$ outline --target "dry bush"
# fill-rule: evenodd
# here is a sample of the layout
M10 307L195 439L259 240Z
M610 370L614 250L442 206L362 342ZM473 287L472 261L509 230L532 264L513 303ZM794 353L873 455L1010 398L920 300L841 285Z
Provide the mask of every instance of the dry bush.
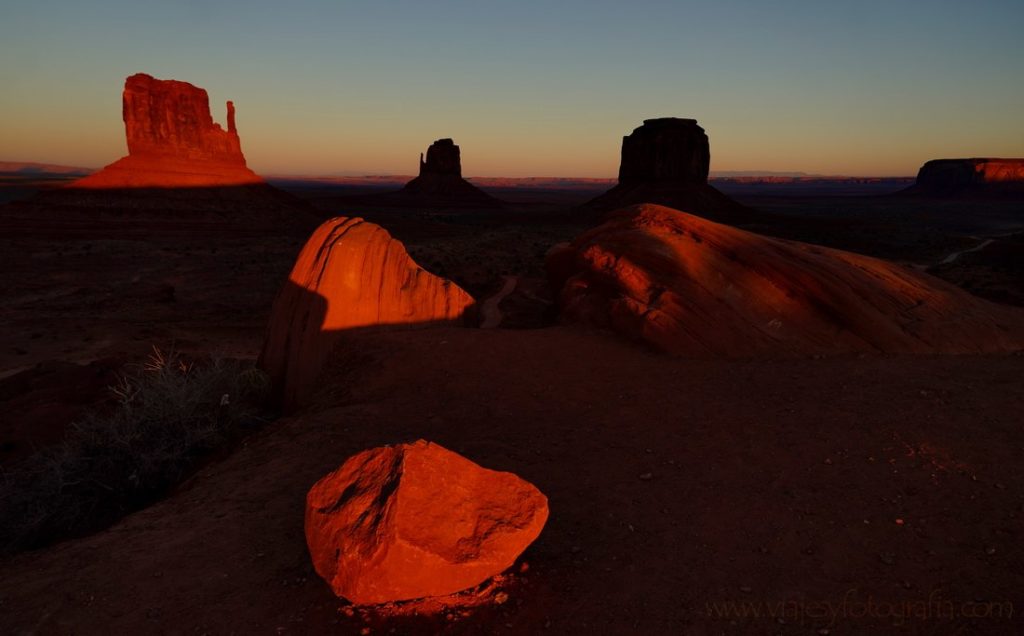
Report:
M147 363L130 367L112 390L117 400L116 408L104 413L95 413L72 425L63 443L35 454L0 477L0 551L8 552L39 546L95 531L159 498L194 472L209 455L226 449L247 432L265 424L270 417L265 408L268 378L250 364L217 358L197 364L189 363L173 352L165 353L155 348Z

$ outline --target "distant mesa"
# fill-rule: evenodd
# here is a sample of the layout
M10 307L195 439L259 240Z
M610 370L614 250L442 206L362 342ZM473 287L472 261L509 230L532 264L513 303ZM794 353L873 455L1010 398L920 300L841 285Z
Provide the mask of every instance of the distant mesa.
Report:
M616 209L633 203L654 203L687 210L703 217L726 223L745 223L758 219L753 211L739 204L708 184L710 153L708 137L696 120L670 117L644 120L644 124L623 138L618 184L609 191L585 204L584 208L601 212Z
M511 567L522 552L539 536L549 516L547 498L533 485L514 474L486 469L440 445L421 440L411 443L369 449L349 458L336 470L323 477L307 493L305 516L305 536L314 568L338 596L360 606L454 594L473 587Z
M938 196L1003 195L1024 195L1024 158L965 158L963 159L939 159L926 162L919 171L915 185L905 191L906 193Z
M1024 348L1024 311L989 303L932 276L878 259L803 243L766 237L661 206L635 205L611 213L603 225L551 250L546 260L553 288L558 290L561 320L600 325L674 354L702 356L810 355L861 352L910 353L964 353L1014 351Z
M269 375L278 401L286 408L298 407L312 394L316 380L333 350L344 336L346 330L390 325L406 327L425 324L461 324L472 319L475 301L470 295L452 282L429 273L418 266L408 254L404 246L381 227L358 218L336 217L325 222L312 234L300 253L288 279L274 301L259 364Z
M126 79L123 95L123 114L129 155L97 172L72 184L73 188L192 187L229 186L262 183L262 179L247 168L235 122L235 110L232 102L227 102L227 131L213 121L210 111L208 93L203 89L182 81L156 79L140 72Z
M420 155L419 175L407 183L397 194L427 202L457 205L472 205L484 207L496 207L502 205L499 201L462 178L460 147L450 138L438 140L431 144L425 155Z

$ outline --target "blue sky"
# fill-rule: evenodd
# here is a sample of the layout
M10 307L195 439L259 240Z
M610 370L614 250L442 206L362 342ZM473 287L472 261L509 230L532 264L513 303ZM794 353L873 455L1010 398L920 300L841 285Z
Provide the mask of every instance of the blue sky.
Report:
M453 137L463 148L464 174L478 176L614 176L621 138L648 117L696 117L711 138L712 170L795 170L816 173L868 175L913 174L926 159L953 156L1024 156L1024 1L704 2L218 2L214 1L4 2L0 24L0 159L102 166L125 153L119 98L125 76L138 72L187 81L209 90L215 119L224 121L223 101L235 100L243 148L252 167L261 173L350 174L413 173L420 153L434 138Z

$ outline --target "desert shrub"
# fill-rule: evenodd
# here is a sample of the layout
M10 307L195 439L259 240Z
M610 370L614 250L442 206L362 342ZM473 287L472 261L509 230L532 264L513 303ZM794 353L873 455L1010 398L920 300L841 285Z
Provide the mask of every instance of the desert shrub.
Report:
M129 367L111 390L117 400L114 408L88 415L71 426L62 443L39 452L0 475L0 550L7 552L39 546L98 530L160 497L189 476L212 454L225 451L248 431L256 429L270 419L265 406L268 387L267 377L249 363L217 358L197 363L186 362L180 355L155 349L146 363Z

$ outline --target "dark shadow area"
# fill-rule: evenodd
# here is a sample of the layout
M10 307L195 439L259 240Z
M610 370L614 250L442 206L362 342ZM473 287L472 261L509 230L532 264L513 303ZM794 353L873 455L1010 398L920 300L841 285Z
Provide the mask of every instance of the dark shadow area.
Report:
M130 513L135 512L176 491L179 486L210 461L228 456L244 439L277 416L269 408L266 377L247 362L217 358L191 359L155 348L147 361L110 370L102 377L110 382L102 393L95 388L79 387L85 395L105 394L103 399L80 411L61 436L27 456L4 457L0 487L0 553L7 554L39 548L106 529ZM75 369L63 368L63 377L72 380Z
M81 188L68 186L38 192L27 200L10 202L0 207L0 231L6 236L143 236L152 234L209 232L306 234L322 220L320 214L305 201L270 185L257 183L234 186L200 187Z
M275 300L263 345L257 364L269 376L272 398L275 405L287 413L306 406L320 385L319 378L328 362L341 351L343 355L354 334L409 330L448 326L478 327L479 321L479 307L476 302L464 308L461 313L448 319L422 320L401 317L391 308L378 307L379 322L343 328L327 328L329 299L302 286L289 279L283 285ZM450 281L443 280L445 286L451 285ZM345 320L343 315L334 320Z

